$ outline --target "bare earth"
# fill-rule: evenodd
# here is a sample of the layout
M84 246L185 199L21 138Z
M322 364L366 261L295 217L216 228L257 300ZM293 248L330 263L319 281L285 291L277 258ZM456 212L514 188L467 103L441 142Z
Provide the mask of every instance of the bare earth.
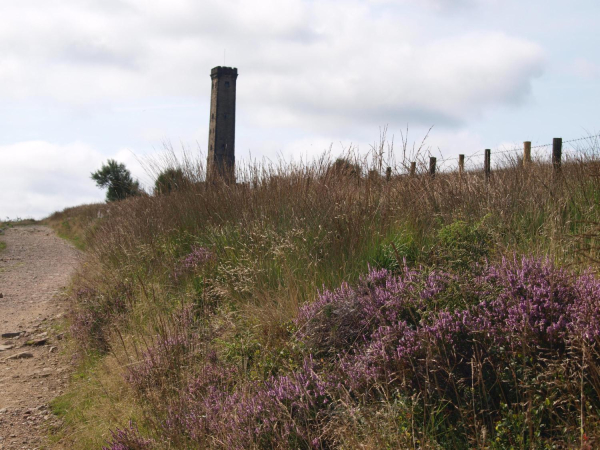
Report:
M78 251L65 241L57 237L50 228L41 226L7 228L0 238L8 247L0 253L0 342L0 450L44 448L48 427L58 426L58 419L49 411L48 402L61 394L68 380L69 360L62 352L64 340L56 327L67 310L63 293L78 262Z

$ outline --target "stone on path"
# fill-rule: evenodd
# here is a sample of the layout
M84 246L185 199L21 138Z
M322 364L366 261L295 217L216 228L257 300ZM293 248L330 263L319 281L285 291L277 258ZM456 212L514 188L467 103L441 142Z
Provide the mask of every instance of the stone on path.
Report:
M21 332L9 332L7 333L3 333L1 336L1 338L13 338L18 337L23 333Z
M27 352L21 352L14 355L8 356L10 357L5 358L6 361L10 360L25 359L33 358L35 356L31 353Z

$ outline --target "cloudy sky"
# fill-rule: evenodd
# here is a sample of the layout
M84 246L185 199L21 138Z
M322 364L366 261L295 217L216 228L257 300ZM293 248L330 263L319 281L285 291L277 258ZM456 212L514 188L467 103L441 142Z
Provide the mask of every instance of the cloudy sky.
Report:
M332 146L335 153L351 146L366 154L384 126L397 143L408 125L409 142L421 140L430 126L434 127L427 142L433 153L447 157L529 141L542 145L559 136L570 139L600 132L600 36L598 32L599 0L208 0L6 0L0 2L0 218L41 217L68 206L104 200L104 194L88 176L110 157L123 162L148 186L151 182L138 160L162 153L164 141L196 153L207 151L211 67L221 65L238 67L236 152L238 161L251 158L312 158Z

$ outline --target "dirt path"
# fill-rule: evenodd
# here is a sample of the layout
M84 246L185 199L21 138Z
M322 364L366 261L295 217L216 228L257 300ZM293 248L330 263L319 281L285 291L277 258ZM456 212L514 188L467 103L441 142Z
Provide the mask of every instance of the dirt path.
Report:
M42 448L47 428L57 424L57 419L48 410L48 402L62 392L67 381L69 360L62 353L62 336L55 327L66 310L65 297L60 295L69 281L78 261L78 251L63 240L57 237L51 229L43 226L27 226L6 229L0 237L6 244L6 249L0 252L0 365L0 450Z

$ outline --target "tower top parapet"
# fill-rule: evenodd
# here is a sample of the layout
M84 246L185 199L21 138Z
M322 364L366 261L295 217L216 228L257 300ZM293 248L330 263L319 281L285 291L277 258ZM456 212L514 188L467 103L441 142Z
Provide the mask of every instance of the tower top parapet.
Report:
M233 76L237 78L238 74L237 72L237 68L228 67L220 66L216 66L218 67L214 67L211 71L211 78L215 78L224 75L229 75Z

